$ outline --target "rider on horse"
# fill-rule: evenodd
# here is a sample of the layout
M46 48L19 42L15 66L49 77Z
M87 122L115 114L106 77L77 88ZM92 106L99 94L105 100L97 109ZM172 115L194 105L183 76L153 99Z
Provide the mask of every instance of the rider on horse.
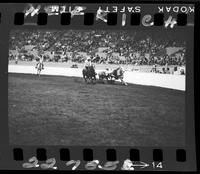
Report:
M95 67L92 63L91 60L92 59L88 57L85 61L84 67L82 72L83 74L83 76L86 82L88 78L89 79L92 81L93 84L93 81L96 81L96 76Z
M87 69L86 70L88 70L88 68L92 66L91 58L89 56L85 61L85 65L83 66Z

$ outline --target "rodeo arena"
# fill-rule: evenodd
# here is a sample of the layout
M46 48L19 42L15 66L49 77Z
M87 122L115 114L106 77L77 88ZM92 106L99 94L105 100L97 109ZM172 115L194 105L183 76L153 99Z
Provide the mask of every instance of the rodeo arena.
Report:
M186 42L162 33L158 33L154 34L141 31L89 30L67 30L63 31L53 30L14 30L10 33L9 50L8 76L9 86L9 113L10 143L20 145L96 145L147 146L156 145L177 146L184 145L185 84L186 64Z

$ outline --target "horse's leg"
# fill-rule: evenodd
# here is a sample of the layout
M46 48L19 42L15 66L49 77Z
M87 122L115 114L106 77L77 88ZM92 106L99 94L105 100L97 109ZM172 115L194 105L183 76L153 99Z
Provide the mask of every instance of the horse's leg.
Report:
M91 78L91 83L94 84L94 76L91 75L90 80Z
M120 78L122 85L126 85L123 79L121 78Z
M94 80L92 76L91 79L91 83L94 84L94 81L92 80Z
M93 83L92 77L89 77L90 82L88 83Z
M103 81L103 77L101 76L99 76L99 82L101 83L105 83Z
M127 83L122 79L124 78L120 78L122 84L127 85Z
M89 79L86 75L86 81L88 85L90 82L90 77Z
M111 81L111 76L109 75L107 76L106 77L106 78L108 84L110 79Z
M86 76L83 76L83 77L85 81L86 84L87 80Z
M115 77L111 75L110 78L111 85L112 84L116 83L115 82Z
M90 82L90 80L87 76L86 81L88 85Z
M82 74L86 84L86 81L87 83L86 77L84 73L84 71Z
M93 84L97 83L96 82L96 77L94 77L94 81Z
M107 76L106 79L107 84L109 80Z
M96 76L94 76L94 85L96 82Z

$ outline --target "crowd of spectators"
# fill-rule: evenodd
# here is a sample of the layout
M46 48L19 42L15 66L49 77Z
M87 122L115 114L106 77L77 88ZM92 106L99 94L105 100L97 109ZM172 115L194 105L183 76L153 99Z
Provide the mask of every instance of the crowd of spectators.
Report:
M111 31L107 30L78 30L56 31L47 31L43 30L37 31L32 30L24 31L17 30L11 32L10 43L10 50L17 50L21 53L26 52L25 47L23 46L32 45L34 50L40 50L47 51L53 54L58 53L65 56L65 59L61 59L65 61L70 59L75 62L80 62L84 61L84 56L78 54L81 52L86 53L94 59L98 63L123 63L143 65L150 65L155 64L166 65L164 64L173 65L185 65L185 60L186 42L179 40L175 38L170 38L164 35L150 34L140 31L133 31L135 30L127 31L119 31L115 30ZM170 55L166 54L166 48L170 47L175 47L180 48L180 50ZM59 56L50 58L52 56L46 56L46 60L57 61L63 56ZM102 58L99 53L99 48L106 48L102 52L108 56ZM116 53L120 56L113 56L113 53ZM71 53L71 57L70 55L66 53Z

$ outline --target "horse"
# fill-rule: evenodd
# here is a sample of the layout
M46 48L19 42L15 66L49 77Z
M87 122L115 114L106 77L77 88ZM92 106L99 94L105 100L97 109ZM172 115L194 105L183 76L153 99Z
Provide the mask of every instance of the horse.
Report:
M108 80L108 77L105 71L100 72L98 73L99 79L100 80L104 80L104 79Z
M45 69L44 68L44 67L43 63L39 62L37 63L35 68L37 69L37 75L40 76L41 70Z
M117 80L119 79L123 85L127 85L127 83L123 80L124 78L124 74L125 70L121 67L119 67L115 69L110 73L108 74L108 78L112 80L113 80L113 78Z
M99 79L100 80L103 82L104 79L107 80L108 83L110 79L111 81L109 74L111 72L108 68L104 71L102 71L98 73Z
M82 70L83 77L86 83L88 78L89 79L91 83L92 81L92 83L96 82L96 74L98 73L95 72L94 65L87 67Z

